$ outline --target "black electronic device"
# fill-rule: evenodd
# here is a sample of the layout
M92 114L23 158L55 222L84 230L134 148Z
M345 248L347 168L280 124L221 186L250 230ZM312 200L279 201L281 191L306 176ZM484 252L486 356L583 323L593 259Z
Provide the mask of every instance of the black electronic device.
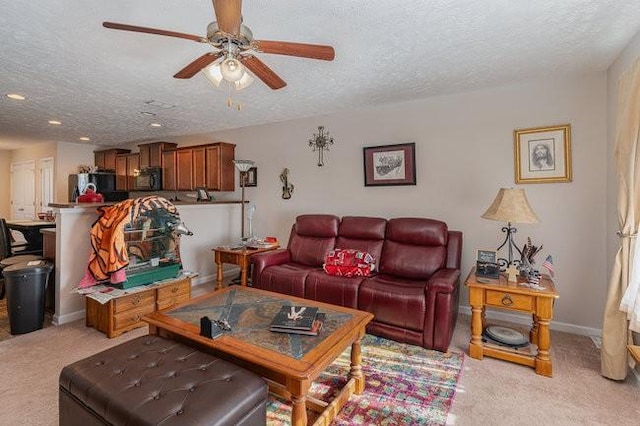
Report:
M221 329L219 325L211 320L206 316L200 318L200 336L207 337L213 339L219 337L223 334Z

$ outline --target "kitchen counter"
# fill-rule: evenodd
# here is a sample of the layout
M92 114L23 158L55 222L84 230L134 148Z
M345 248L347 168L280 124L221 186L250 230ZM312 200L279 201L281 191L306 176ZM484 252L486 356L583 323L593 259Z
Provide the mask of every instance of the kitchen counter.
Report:
M90 203L80 203L70 202L68 203L50 203L47 207L56 208L61 208L94 209L104 206L108 206L113 205L118 203L116 202ZM215 205L240 204L243 202L239 200L237 201L217 201L200 202L194 201L171 201L171 203L177 206L191 206L189 205L198 206ZM245 202L246 203L250 202L247 199Z

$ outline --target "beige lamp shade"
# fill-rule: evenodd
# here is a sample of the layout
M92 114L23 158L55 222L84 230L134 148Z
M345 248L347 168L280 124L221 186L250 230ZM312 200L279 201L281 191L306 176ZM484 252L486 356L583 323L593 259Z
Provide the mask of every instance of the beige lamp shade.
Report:
M528 202L524 189L505 188L501 188L493 202L481 217L487 219L498 221L513 223L538 223L539 221Z

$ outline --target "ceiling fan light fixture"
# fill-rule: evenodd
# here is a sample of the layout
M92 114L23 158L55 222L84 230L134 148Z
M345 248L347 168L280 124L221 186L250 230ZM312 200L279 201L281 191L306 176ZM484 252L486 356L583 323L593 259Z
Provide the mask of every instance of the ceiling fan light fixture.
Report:
M235 89L239 91L251 85L255 80L248 72L244 72L243 76L238 81L234 82Z
M229 82L234 83L240 81L245 73L244 68L240 62L236 59L232 57L228 57L220 64L220 68L223 79Z
M202 71L204 75L215 87L219 87L223 79L221 71L220 63L215 63L205 67Z

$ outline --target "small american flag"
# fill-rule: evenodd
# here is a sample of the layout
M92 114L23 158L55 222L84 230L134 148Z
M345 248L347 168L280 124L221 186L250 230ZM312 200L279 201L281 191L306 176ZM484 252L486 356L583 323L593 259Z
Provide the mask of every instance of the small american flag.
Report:
M542 264L542 266L549 270L549 271L550 274L553 278L554 274L553 260L551 255L548 255L547 257Z

